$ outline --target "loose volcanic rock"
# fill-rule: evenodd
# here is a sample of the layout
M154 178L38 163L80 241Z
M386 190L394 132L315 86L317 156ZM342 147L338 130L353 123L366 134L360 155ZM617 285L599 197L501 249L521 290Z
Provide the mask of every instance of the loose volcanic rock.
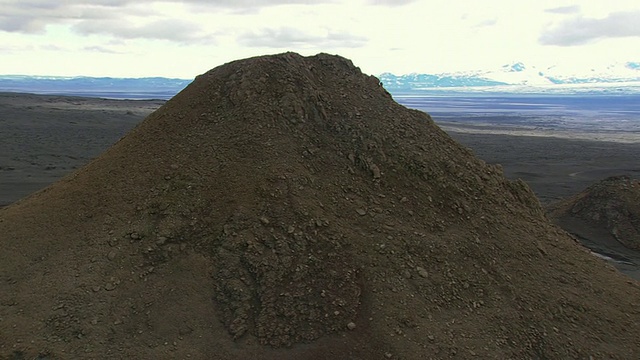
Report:
M202 75L94 161L51 186L0 211L0 357L19 358L359 359L490 358L504 359L635 358L640 351L640 289L549 223L527 184L505 180L499 167L487 165L440 130L427 114L398 105L375 77L365 75L346 58L324 54L308 57L287 53L230 62Z

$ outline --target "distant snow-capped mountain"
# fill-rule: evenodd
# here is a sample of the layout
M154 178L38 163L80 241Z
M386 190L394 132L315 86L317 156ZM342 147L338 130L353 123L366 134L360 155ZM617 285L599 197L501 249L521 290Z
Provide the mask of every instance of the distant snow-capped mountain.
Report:
M510 63L497 69L435 74L420 74L396 75L389 73L384 73L379 76L380 80L389 91L406 91L438 88L504 86L511 85L541 87L551 87L555 85L586 84L603 84L640 82L640 62L630 62L613 64L602 68L591 68L583 69L576 67L561 66L539 67L526 65L522 62Z
M547 93L566 94L577 93L640 94L640 62L630 62L614 64L600 68L580 68L576 66L560 66L540 67L527 65L521 62L515 62L496 69L434 74L420 74L396 75L389 73L382 73L379 77L385 88L392 94L424 93L424 91L447 92L467 92L480 93L484 92L519 93ZM192 80L156 77L146 78L73 77L0 75L0 91L112 98L148 99L169 99L189 84Z
M415 89L436 87L440 88L453 87L495 86L498 85L507 85L507 83L491 79L480 74L470 73L458 73L432 74L420 74L414 73L406 75L397 76L391 73L383 73L378 77L388 91L397 90L410 90Z
M598 68L578 69L559 65L547 68L545 72L547 77L555 83L564 84L596 83L603 82L619 82L640 81L640 62L628 62L612 64L602 68Z

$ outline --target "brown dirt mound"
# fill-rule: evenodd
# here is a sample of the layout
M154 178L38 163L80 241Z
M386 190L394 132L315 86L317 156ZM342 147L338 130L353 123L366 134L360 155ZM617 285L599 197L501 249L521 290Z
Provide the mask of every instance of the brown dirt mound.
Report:
M92 163L50 187L0 211L0 265L0 354L7 357L92 358L312 359L539 358L632 358L640 352L640 287L577 245L568 235L548 222L537 200L524 183L507 181L498 168L483 163L441 131L426 114L397 105L374 77L363 75L348 59L322 54L308 58L289 53L243 60L220 66L201 76Z
M613 176L605 179L593 185L576 195L552 205L549 211L550 217L558 221L567 222L574 218L587 222L590 226L604 229L623 245L634 250L640 250L640 182L628 176Z

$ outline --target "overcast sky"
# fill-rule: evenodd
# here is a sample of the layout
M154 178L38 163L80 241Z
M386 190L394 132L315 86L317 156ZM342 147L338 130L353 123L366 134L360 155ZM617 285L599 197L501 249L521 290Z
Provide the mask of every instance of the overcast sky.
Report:
M152 76L191 78L228 61L258 55L294 51L306 55L325 52L348 57L366 73L377 75L382 72L401 74L414 72L431 73L489 69L518 61L542 67L558 64L579 67L595 67L618 62L640 62L640 1L636 0L268 0L99 0L87 1L65 0L0 0L0 74L139 77Z

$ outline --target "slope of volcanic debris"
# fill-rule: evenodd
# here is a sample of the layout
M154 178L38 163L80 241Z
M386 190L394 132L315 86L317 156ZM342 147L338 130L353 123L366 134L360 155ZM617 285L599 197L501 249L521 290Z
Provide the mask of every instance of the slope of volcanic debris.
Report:
M618 241L629 249L640 250L640 181L633 179L628 176L616 176L607 178L589 187L580 193L553 205L550 210L550 216L560 222L570 222L573 218L588 223L590 226L600 228L605 230Z
M580 247L565 233L548 222L536 198L524 183L506 181L499 168L483 163L441 131L425 113L407 109L394 102L375 77L363 75L348 59L322 54L308 58L290 53L231 62L205 73L93 162L48 188L0 210L0 355L9 358L45 358L339 359L517 358L636 358L640 350L640 287Z

